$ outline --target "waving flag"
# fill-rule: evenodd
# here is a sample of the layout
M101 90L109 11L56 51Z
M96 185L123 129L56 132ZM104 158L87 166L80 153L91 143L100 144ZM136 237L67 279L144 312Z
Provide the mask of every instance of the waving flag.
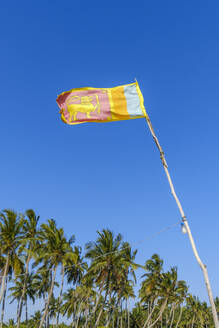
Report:
M88 122L108 122L122 120L126 120L146 117L143 97L137 82L112 88L93 88L89 87L74 89L64 92L57 97L57 103L60 109L61 119L68 124L76 124Z

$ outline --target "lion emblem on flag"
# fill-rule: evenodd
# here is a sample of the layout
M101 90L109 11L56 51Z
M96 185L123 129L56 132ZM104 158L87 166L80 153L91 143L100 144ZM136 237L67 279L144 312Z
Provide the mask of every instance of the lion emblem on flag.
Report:
M100 105L98 95L94 94L96 95L88 96L81 96L75 95L70 97L67 102L67 110L69 114L69 117L70 121L76 121L77 119L77 115L78 113L82 113L86 114L86 117L89 118L91 113L97 111L98 114L100 114Z

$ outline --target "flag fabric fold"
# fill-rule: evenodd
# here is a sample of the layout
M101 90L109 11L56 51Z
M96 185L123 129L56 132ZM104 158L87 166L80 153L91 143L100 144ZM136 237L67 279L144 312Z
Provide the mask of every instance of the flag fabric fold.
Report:
M89 87L74 89L64 92L57 97L57 103L60 109L61 119L67 124L76 124L88 122L108 122L122 120L126 120L146 117L146 112L144 106L144 102L143 97L137 82L112 88L93 88Z

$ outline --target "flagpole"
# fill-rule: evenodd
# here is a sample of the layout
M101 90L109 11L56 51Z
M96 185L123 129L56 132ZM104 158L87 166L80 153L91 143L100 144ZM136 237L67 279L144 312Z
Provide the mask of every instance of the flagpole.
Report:
M181 204L178 197L177 197L171 177L168 168L164 153L159 143L157 136L156 136L149 117L147 113L145 112L146 116L146 120L153 138L156 145L160 153L160 157L170 186L171 192L175 200L181 215L182 221L182 223L184 226L188 235L192 248L195 257L203 273L206 286L210 303L212 311L215 328L219 328L219 323L216 309L214 301L211 287L208 275L207 267L201 260L198 253L189 225Z

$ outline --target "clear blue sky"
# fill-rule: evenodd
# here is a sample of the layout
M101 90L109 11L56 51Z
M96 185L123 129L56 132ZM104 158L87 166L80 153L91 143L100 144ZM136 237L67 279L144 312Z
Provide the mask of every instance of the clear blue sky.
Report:
M218 187L219 149L218 145L219 131L218 127L219 117L219 6L218 1L157 1L74 1L70 0L32 1L14 1L2 1L0 13L1 49L0 53L1 115L0 141L1 145L0 196L1 208L13 208L20 212L32 207L43 220L54 218L69 234L76 234L76 243L84 246L85 242L96 239L96 231L107 227L121 233L138 251L137 261L143 263L156 251L164 260L167 267L177 264L180 278L186 280L190 286L190 291L203 299L207 299L201 271L193 257L187 237L176 227L149 240L150 236L164 228L177 222L180 217L165 177L158 154L144 119L102 124L84 124L76 126L67 126L60 120L56 103L56 95L71 88L84 86L111 87L132 82L137 78L145 99L145 104L165 153L176 188L190 222L201 256L208 267L214 295L219 295L218 239L219 223L219 196Z

